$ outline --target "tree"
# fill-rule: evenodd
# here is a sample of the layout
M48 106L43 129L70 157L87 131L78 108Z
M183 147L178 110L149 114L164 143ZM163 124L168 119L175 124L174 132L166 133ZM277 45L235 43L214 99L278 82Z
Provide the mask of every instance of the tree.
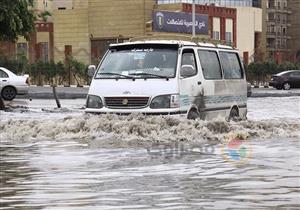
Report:
M33 7L33 0L1 0L0 3L0 41L10 41L15 42L19 36L23 36L27 39L29 38L29 34L34 30L34 22L36 18L34 12L31 8Z
M52 15L49 11L44 11L38 14L38 18L42 20L43 22L47 22L49 16L53 16Z

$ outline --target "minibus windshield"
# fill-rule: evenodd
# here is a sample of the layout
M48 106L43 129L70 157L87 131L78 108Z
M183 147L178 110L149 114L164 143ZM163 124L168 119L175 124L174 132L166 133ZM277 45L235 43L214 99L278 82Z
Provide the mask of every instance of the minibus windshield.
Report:
M170 78L175 77L176 68L177 60L177 49L148 48L138 48L134 49L130 49L120 50L113 49L109 50L104 59L95 76L96 79L106 78L117 78L124 79L133 78L137 79L142 78Z

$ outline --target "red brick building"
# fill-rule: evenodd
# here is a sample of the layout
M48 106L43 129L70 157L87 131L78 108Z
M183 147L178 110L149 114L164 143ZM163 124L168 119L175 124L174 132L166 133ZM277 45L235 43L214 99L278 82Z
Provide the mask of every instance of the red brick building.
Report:
M26 56L29 62L32 63L38 60L48 61L53 60L54 56L54 51L53 53L54 45L54 38L53 23L43 22L36 22L35 25L35 31L31 33L28 41L21 37L17 41L16 43L8 42L0 42L0 54L10 58L15 57L21 53Z
M209 26L210 36L213 40L214 39L213 34L214 30L214 18L219 18L220 20L220 40L225 41L229 41L227 40L226 39L226 19L231 19L233 24L232 25L232 41L235 47L236 45L236 21L237 17L235 8L217 7L216 7L212 5L195 5L195 12L201 14L207 14L209 17ZM183 3L182 6L182 11L191 13L192 11L192 5L190 4Z

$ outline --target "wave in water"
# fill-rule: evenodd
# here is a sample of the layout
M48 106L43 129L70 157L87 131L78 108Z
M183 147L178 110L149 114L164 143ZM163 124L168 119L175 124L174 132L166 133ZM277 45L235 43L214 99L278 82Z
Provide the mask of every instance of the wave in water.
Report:
M207 121L198 120L194 121L168 116L154 116L132 115L128 116L108 115L92 115L84 114L81 116L71 116L55 120L51 119L41 120L16 120L0 121L0 139L24 141L22 140L59 139L96 139L108 144L129 145L127 144L141 145L157 143L167 144L177 142L198 143L212 141L225 142L230 139L234 138L245 139L257 138L262 139L278 137L300 137L300 125L299 121L266 120L258 121L253 121L227 122L223 120Z

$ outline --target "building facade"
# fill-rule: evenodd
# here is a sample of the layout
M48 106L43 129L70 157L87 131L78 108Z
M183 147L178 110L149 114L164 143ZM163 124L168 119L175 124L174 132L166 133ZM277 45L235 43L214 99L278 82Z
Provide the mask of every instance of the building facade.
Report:
M300 1L290 1L292 0L288 1L288 8L290 8L291 13L288 18L289 18L290 27L288 27L288 33L291 37L291 38L287 40L288 45L288 49L290 49L290 52L291 60L295 62L299 62L300 64Z
M92 63L98 63L100 58L103 56L110 43L121 42L132 37L143 36L150 33L152 34L159 33L153 29L153 23L154 19L153 14L155 11L172 12L175 16L178 11L191 18L192 6L191 1L165 0L167 1L145 0L121 0L117 1L105 0L37 0L35 6L36 13L42 13L47 10L52 14L46 21L42 19L36 22L36 32L33 33L29 43L21 37L15 46L16 50L27 52L28 59L32 62L38 59L45 61L53 60L56 62L65 60L68 55L71 55L78 60L87 64ZM233 45L239 49L241 55L246 63L254 61L257 50L261 45L261 9L255 8L247 5L252 5L254 0L207 0L196 0L196 14L199 16L203 15L208 17L208 32L203 34L197 34L197 36ZM192 35L187 32L183 32L187 35ZM174 33L166 31L170 35ZM234 7L224 7L226 6L236 6ZM15 49L8 48L12 51Z
M264 46L262 31L262 11L260 8L252 7L253 1L235 1L227 0L229 1L208 0L206 1L215 4L196 4L199 3L203 3L205 0L196 1L195 7L196 13L203 14L208 14L209 18L209 24L210 38L213 40L219 40L228 44L231 44L239 50L240 55L243 59L245 64L252 62L260 58L264 50ZM192 12L192 4L184 3L170 3L173 2L189 2L191 1L177 0L173 1L171 0L159 1L158 8L164 10L169 10L189 12ZM217 2L223 5L231 5L232 7L225 7L215 6ZM234 7L234 5L240 5ZM246 6L250 4L250 7Z
M289 31L291 27L290 18L291 11L288 6L288 0L268 0L266 6L266 11L264 19L266 22L266 38L267 52L270 58L274 58L278 64L285 60L289 59L290 50L287 43L291 38Z
M146 0L142 1L138 0L122 0L118 1L104 0L100 1L96 0L73 0L64 1L54 0L53 17L55 35L54 36L55 43L54 50L54 55L55 61L63 60L67 51L79 60L85 63L98 62L105 52L109 44L113 42L119 42L134 36L141 36L145 34L145 23L151 20L152 11L156 2L155 0Z
M52 0L41 0L39 1L34 1L33 11L37 14L37 19L35 22L35 31L30 34L29 40L27 40L23 37L19 37L16 43L12 43L8 42L0 43L0 53L8 57L14 57L25 56L31 64L37 60L48 61L54 59L53 47L54 49L54 35L52 17L48 15L42 15L46 11L52 11Z
M194 0L196 5L211 5L227 7L251 7L257 4L258 4L258 0ZM166 4L183 3L187 3L192 4L193 2L193 0L158 0L157 3L160 4Z

